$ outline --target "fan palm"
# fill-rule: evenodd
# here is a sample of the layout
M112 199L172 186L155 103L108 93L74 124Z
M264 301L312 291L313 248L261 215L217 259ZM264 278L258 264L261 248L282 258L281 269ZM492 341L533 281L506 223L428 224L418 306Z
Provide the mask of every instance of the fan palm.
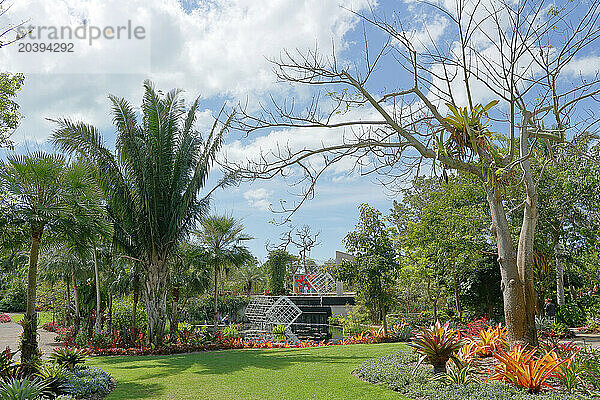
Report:
M217 121L205 141L194 127L197 115L198 98L187 112L179 90L171 91L165 95L146 80L139 119L130 103L124 99L111 96L113 122L117 132L116 149L114 153L104 146L97 128L84 123L63 119L57 120L58 128L51 137L55 145L70 153L78 153L94 164L98 172L98 182L103 192L114 227L114 236L122 250L142 264L145 275L144 287L147 318L147 342L157 345L162 342L165 331L167 283L169 261L178 244L196 223L208 210L211 191L203 197L198 196L207 180L216 155L222 145L222 136L229 123L231 116L220 129ZM223 186L230 181L226 176L217 186Z
M201 221L199 229L193 232L204 249L204 256L207 262L213 267L214 277L214 328L216 333L218 326L218 283L219 275L226 269L232 267L238 267L252 260L253 256L247 248L240 243L253 238L243 233L244 226L234 218L229 216L209 216Z
M38 258L44 231L48 229L66 232L82 217L76 204L86 204L91 185L89 168L81 162L69 164L62 155L38 152L30 154L9 156L6 161L0 162L0 179L8 195L14 223L24 224L29 228L31 241L29 256L27 303L23 324L22 360L27 363L34 359L37 353L37 341L36 337L37 321L35 309Z

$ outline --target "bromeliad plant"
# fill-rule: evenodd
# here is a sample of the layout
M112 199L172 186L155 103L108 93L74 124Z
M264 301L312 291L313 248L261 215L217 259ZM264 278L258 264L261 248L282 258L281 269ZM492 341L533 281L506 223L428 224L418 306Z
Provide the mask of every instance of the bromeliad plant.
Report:
M50 359L57 364L69 370L73 370L76 365L84 363L88 355L87 350L83 349L79 349L67 347L58 348L53 351L50 356Z
M488 357L498 350L508 347L506 328L500 324L495 327L489 326L485 329L480 330L476 338L476 352L479 357Z
M433 366L435 374L446 373L446 365L449 360L453 360L456 365L462 365L457 355L459 350L466 343L461 337L458 330L450 328L449 323L441 324L438 320L432 327L423 327L412 339L410 346L414 348L416 353L421 355L417 365L426 362Z
M537 349L526 350L519 345L515 345L509 353L501 349L496 350L492 356L501 363L496 368L496 372L487 379L508 382L526 389L531 393L538 393L542 387L547 387L551 388L547 381L557 376L558 370L568 360L561 360L557 354L553 351L547 352L543 355L538 357L536 355Z

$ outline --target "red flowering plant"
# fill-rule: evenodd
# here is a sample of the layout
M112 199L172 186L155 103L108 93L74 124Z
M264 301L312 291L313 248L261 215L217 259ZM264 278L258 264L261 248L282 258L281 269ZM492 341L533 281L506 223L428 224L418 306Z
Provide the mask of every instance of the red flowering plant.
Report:
M0 313L0 323L7 323L12 321L11 317L7 314L3 313Z

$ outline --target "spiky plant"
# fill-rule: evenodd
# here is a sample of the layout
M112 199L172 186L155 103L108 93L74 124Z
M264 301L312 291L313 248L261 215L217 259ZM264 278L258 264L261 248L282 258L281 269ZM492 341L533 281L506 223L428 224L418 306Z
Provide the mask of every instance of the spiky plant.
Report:
M420 331L416 333L409 345L415 349L415 352L421 355L418 364L426 362L432 365L436 374L441 373L446 373L446 365L449 360L453 360L457 365L461 364L457 354L458 352L465 343L458 330L450 328L449 323L441 324L438 320L432 327L423 327Z

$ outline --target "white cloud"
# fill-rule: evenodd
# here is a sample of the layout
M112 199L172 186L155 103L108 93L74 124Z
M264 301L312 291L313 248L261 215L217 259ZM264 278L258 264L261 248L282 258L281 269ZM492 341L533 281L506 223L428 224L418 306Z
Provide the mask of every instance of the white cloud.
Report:
M134 105L139 103L142 79L151 78L159 88L168 89L175 87L184 88L189 98L201 95L205 98L224 97L235 101L250 98L252 103L266 93L301 93L287 85L278 85L267 59L277 57L284 48L299 49L313 48L317 44L325 53L330 49L333 42L338 53L347 47L343 36L357 23L357 17L340 6L356 10L365 9L368 0L340 0L336 1L304 0L259 1L253 0L220 0L201 2L192 10L186 9L176 0L134 0L126 2L115 0L32 0L16 2L11 12L14 21L30 18L31 24L56 25L76 24L84 19L98 25L119 23L125 18L131 18L133 23L149 27L148 37L151 50L150 71L145 74L146 55L143 49L136 51L105 46L92 52L87 48L80 54L84 57L57 59L61 62L45 65L46 74L27 74L25 85L18 99L26 118L14 139L43 141L48 137L52 127L43 118L65 115L79 117L98 125L100 129L110 127L109 106L105 96L110 93L131 99ZM113 67L123 63L142 66L140 74L75 74L63 75L65 71L97 71L97 66L107 62ZM0 70L12 64L4 58L0 62ZM132 72L123 68L122 72Z
M268 190L264 188L259 188L257 189L252 189L244 192L244 197L248 202L251 207L266 211L270 210L271 203L269 199L273 192Z

